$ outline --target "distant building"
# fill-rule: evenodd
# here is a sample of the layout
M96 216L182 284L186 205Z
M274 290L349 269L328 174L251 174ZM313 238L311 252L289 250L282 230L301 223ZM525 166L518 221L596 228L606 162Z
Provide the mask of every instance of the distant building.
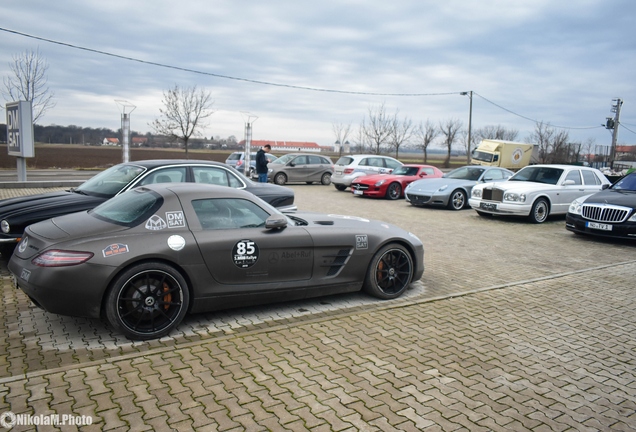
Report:
M103 143L101 143L105 146L119 146L120 144L120 142L118 138L104 138Z
M273 152L321 152L321 147L317 143L313 142L282 141L260 140L252 140L251 145L252 149L256 150L268 144L271 146ZM240 147L245 147L245 140L243 140L238 143Z
M148 138L146 137L132 137L132 145L135 147L139 147L146 146L148 142Z

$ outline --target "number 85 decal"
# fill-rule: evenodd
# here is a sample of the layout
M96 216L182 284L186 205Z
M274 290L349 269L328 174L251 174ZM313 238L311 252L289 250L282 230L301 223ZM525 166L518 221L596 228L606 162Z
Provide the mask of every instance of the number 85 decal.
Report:
M234 247L232 253L233 260L235 265L240 268L246 268L250 267L255 264L258 260L259 256L259 249L257 245L254 241L248 239L244 239L237 242Z

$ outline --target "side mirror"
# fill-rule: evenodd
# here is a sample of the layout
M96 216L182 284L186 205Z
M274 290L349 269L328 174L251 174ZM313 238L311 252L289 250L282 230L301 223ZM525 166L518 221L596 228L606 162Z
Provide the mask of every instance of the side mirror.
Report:
M576 184L574 180L565 180L562 185L564 186L568 186Z
M485 182L490 182L494 180L492 177L486 177L482 180Z
M277 214L269 216L266 220L265 225L266 230L267 229L281 229L286 227L287 225L287 219L284 215L280 215Z
M291 167L294 167L295 165L295 164L292 160L291 163L290 161L288 165Z
M603 184L602 186L602 190L608 189L611 185L609 184Z

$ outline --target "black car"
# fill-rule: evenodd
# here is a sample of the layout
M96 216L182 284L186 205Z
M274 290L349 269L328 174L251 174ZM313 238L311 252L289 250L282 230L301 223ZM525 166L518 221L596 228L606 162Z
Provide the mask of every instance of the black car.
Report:
M636 239L636 171L622 178L608 188L594 194L581 197L572 202L566 216L566 229L579 234L588 234L597 236L630 239Z
M183 182L205 183L232 187L250 192L282 211L295 210L293 190L282 186L263 183L255 183L234 169L222 163L197 160L147 160L118 164L96 175L78 187L69 190L0 200L0 250L6 254L11 252L22 236L25 229L28 225L51 218L75 212L89 210L111 198L135 187L158 183Z

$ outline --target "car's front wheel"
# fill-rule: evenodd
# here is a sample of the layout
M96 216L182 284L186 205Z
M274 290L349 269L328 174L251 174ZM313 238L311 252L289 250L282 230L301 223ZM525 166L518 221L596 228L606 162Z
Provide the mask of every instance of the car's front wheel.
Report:
M339 191L343 191L348 187L344 185L334 184L335 188Z
M105 301L106 318L113 327L119 330L130 339L142 340L159 338L166 335L180 323L188 310L189 302L189 289L184 278L177 270L170 266L159 262L149 262L133 266L116 278L107 294Z
M372 259L368 269L363 288L366 293L382 299L391 299L399 297L407 288L411 282L414 271L414 265L410 254L403 245L395 244L388 244L376 252Z
M544 199L540 198L533 204L532 209L529 216L530 221L537 224L545 222L547 220L549 213L549 206L548 202Z
M400 184L395 182L393 183L392 183L388 186L386 194L386 198L392 200L396 200L400 198L402 193L402 189Z
M324 173L321 178L321 184L323 185L327 185L331 184L331 174L329 173Z
M287 178L285 174L281 173L277 173L274 178L274 182L278 185L283 185L287 182Z
M448 204L448 208L452 210L461 210L465 207L466 203L466 193L462 190L454 190L451 195Z

